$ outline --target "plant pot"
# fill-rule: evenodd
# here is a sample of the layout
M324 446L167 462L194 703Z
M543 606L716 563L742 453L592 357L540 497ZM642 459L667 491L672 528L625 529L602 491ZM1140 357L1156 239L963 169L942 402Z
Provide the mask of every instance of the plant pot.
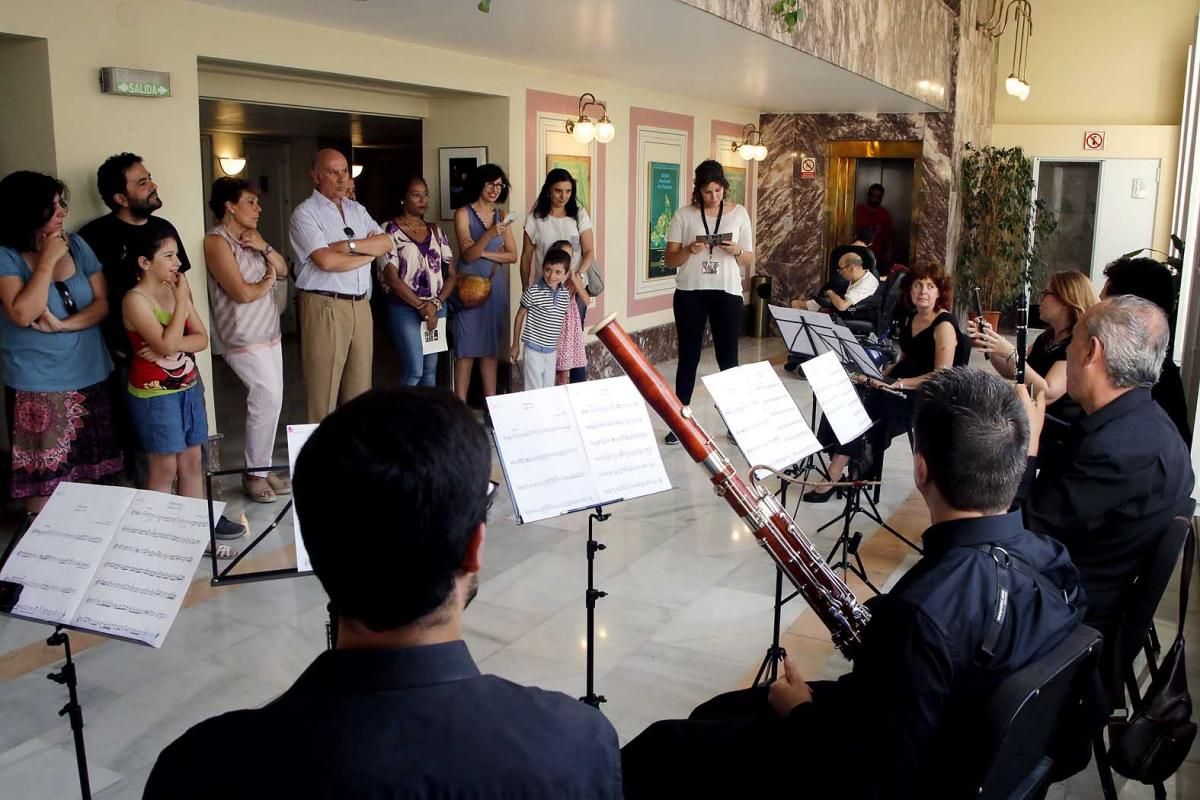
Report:
M1001 315L1000 311L985 311L983 313L985 322L993 331L998 331L1000 322ZM968 313L969 320L975 320L978 315L973 311Z

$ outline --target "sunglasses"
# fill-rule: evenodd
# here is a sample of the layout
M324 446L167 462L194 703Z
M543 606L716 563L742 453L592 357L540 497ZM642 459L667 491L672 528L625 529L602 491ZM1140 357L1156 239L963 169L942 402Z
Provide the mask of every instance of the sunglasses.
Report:
M351 227L347 226L342 230L344 234L351 238L355 238L355 233Z
M78 312L78 307L65 281L55 281L54 285L60 296L67 312L68 316L72 315Z

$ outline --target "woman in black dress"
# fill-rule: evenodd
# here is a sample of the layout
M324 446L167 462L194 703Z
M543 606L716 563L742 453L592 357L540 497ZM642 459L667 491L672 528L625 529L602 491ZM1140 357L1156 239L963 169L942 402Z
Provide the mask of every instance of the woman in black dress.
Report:
M1047 422L1040 437L1039 454L1044 456L1060 446L1071 424L1085 416L1083 410L1066 392L1066 354L1074 325L1088 308L1099 301L1089 278L1076 270L1053 272L1041 294L1040 315L1048 328L1028 347L1025 372L1025 381L1032 393L1045 392L1047 405ZM1007 379L1015 377L1016 348L1010 342L986 325L981 332L972 321L967 327L974 347L984 350L996 371Z
M893 380L889 385L868 378L874 389L883 386L903 392L914 390L937 370L955 366L956 353L964 350L958 346L963 337L952 314L948 311L952 298L952 281L938 265L913 269L900 278L903 282L902 292L914 313L903 327L899 340L901 351L900 358L883 372ZM831 479L840 480L845 467L853 460L862 460L864 444L870 445L873 458L880 458L894 437L908 430L913 406L908 398L884 391L871 391L865 396L864 405L875 425L855 441L833 447L829 473ZM816 487L803 496L807 502L825 502L833 495L834 487ZM832 431L823 420L818 437L825 443L833 439Z

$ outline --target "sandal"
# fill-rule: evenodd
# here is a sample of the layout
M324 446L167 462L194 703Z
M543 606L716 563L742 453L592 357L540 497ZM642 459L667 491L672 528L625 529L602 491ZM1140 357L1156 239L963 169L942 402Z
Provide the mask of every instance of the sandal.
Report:
M244 493L253 501L259 503L274 503L277 499L276 493L266 478L254 476L245 476L242 481L242 488Z
M216 550L216 556L218 559L225 560L236 558L240 553L240 551L227 544L218 544ZM211 557L213 552L211 544L204 549L203 557Z
M268 474L265 479L276 495L287 495L292 493L292 483L289 477L278 476L274 474Z

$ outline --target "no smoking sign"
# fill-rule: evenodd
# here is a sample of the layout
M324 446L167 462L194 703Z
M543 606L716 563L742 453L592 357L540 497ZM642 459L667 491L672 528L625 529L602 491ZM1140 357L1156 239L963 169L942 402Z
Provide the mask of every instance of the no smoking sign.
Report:
M803 179L811 179L816 177L817 161L815 157L802 157L800 160L800 177Z
M1100 151L1104 149L1105 139L1105 135L1104 131L1086 131L1084 138L1084 149L1088 151Z

